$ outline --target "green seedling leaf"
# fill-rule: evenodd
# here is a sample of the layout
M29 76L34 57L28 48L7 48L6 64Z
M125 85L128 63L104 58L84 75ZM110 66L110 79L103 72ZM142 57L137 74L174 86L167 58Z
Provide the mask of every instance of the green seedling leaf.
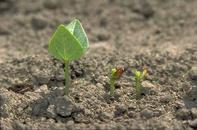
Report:
M58 59L64 62L65 66L64 70L65 78L66 93L67 95L70 84L70 76L69 65L71 61L79 59L85 52L89 46L88 39L84 30L79 20L75 19L67 26L63 25L64 24L59 25L57 29L50 40L48 49L49 53L57 59Z
M66 27L76 38L77 40L78 38L78 42L79 40L82 47L84 52L89 46L89 44L88 39L84 30L80 22L78 22L80 21L76 19L74 20L68 25Z
M51 39L49 45L49 53L59 60L68 61L79 59L83 54L83 49L79 42L64 25L59 25L59 26L54 34Z
M143 74L139 71L136 71L135 73L136 77L140 79L142 75Z

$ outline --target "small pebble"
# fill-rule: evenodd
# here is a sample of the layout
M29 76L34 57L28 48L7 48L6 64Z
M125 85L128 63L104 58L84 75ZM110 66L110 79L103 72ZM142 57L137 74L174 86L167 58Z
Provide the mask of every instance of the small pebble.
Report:
M67 127L68 126L70 126L74 125L74 121L72 120L70 120L66 122Z
M45 93L49 90L48 89L47 85L41 85L39 88L34 91L34 92L43 93L41 92Z
M197 66L193 66L190 71L189 74L191 78L191 79L196 80L197 80Z
M100 83L98 83L95 85L99 88L103 88L103 85Z
M160 101L163 103L169 103L172 97L168 94L167 95L161 96Z
M116 105L115 107L116 111L113 113L117 116L121 116L123 115L127 112L127 108L123 105Z
M49 80L50 80L51 76L47 71L41 71L40 68L39 68L36 66L32 66L31 69L32 76L35 78L36 82L36 84L43 85L44 84L48 84Z
M51 95L47 96L47 98L50 104L55 104L57 96L58 97L59 96L63 96L65 93L65 87L56 87L52 88L55 89L49 94Z
M40 16L36 16L32 18L31 23L33 28L37 30L41 30L45 28L47 25L48 23L45 18L44 20L44 17Z
M127 113L128 117L133 118L136 116L135 113L136 112L131 111L129 113L128 111L128 115Z
M50 105L47 109L47 116L50 118L55 118L56 116L55 110L55 106L54 105Z
M85 109L84 112L84 113L86 116L90 116L94 115L93 112L92 113L89 109Z
M109 40L110 36L108 33L102 30L101 31L97 36L98 41L104 41Z
M179 109L176 113L176 118L183 120L186 120L191 118L191 114L189 110L185 108L181 108L183 109Z
M153 117L154 114L152 110L147 109L143 109L145 110L141 111L141 116L147 118L147 119Z
M194 120L189 122L190 127L195 128L197 128L197 119Z
M190 91L188 96L190 96L193 101L193 102L197 102L197 86L193 85L191 91ZM197 106L196 104L195 106Z
M191 111L192 116L194 119L197 118L197 108L192 108Z
M99 119L102 121L106 121L112 118L114 116L110 113L106 112L101 112L99 115Z
M154 85L148 81L143 81L142 84L143 88L142 93L146 95L146 94L151 95L155 95L157 92L158 91L155 85Z
M1 1L0 6L0 12L8 11L9 10L14 8L15 2L14 0L1 0L0 3Z
M67 97L58 97L56 100L56 113L64 117L66 117L70 116L75 107L72 101Z
M14 121L13 125L12 125L14 130L26 130L27 129L26 125L22 123L19 121Z
M41 99L37 101L33 104L32 109L32 114L35 116L37 116L44 113L44 112L47 108L49 104L47 100L48 99Z
M45 0L44 3L44 7L48 9L55 9L59 7L61 7L61 1L59 0Z
M4 26L6 25L1 23L0 26L0 35L7 35L11 33L9 28L7 27L9 26Z
M154 117L158 117L162 115L162 110L154 110Z

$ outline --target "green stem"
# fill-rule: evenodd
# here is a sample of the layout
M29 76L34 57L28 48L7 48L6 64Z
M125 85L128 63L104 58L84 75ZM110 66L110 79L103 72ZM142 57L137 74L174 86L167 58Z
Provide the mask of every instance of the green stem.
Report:
M115 81L112 77L110 80L110 96L113 97L114 95L115 85Z
M66 96L69 92L70 82L70 70L69 63L71 62L68 61L63 62L65 63L64 71L65 81L65 88Z
M140 78L136 78L136 97L138 100L141 96L141 94L142 88Z

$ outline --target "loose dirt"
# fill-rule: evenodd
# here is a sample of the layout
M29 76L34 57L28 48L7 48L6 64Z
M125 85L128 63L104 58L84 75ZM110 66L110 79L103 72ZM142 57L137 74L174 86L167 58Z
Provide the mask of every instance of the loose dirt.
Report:
M190 130L197 129L197 26L197 1L193 0L150 0L101 0L97 1L87 0L0 0L0 129L5 130L73 130L77 129L102 130L110 129L117 130L124 130L151 129L158 130ZM71 72L72 84L69 95L65 97L64 88L64 84L63 63L52 58L47 51L48 41L54 31L59 24L69 22L74 18L78 18L84 26L90 41L90 47L87 53L79 60L71 63ZM132 67L141 70L146 66L148 74L142 83L144 89L141 99L135 99L134 77L131 71ZM110 70L114 67L123 67L125 70L123 77L117 81L114 100L109 97L109 76Z

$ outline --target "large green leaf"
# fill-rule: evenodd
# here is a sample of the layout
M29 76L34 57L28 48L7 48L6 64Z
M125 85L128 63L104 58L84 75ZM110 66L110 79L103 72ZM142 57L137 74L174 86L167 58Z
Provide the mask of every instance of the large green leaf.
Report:
M86 51L87 47L88 49L89 44L87 36L79 20L76 19L74 20L68 25L65 27L77 38L80 43L83 49L83 51Z
M78 39L76 39L70 31L63 25L59 25L59 26L56 31L53 35L49 43L49 47L48 49L50 54L54 56L56 58L60 60L68 61L75 60L79 58L83 55L84 51L84 50L80 43Z

